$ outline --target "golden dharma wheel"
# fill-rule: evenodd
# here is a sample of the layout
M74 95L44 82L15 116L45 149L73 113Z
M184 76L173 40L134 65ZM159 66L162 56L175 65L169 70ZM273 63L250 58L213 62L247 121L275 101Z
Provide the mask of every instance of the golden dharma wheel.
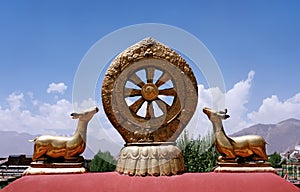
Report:
M151 38L147 38L130 47L121 53L113 60L106 73L103 81L102 90L102 100L105 112L108 118L121 135L127 144L132 143L163 142L174 142L195 113L198 98L197 91L197 84L196 79L191 69L184 59L173 50Z

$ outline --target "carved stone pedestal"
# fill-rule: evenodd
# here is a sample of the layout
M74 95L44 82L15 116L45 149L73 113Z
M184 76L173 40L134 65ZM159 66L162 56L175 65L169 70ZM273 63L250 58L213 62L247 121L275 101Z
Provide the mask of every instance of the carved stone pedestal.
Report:
M218 165L214 170L214 172L218 173L231 172L240 172L245 173L250 172L248 173L259 172L269 172L276 173L276 171L272 166L271 168L270 163L264 162L262 163L218 163Z
M62 174L79 173L83 173L87 172L85 168L83 166L83 159L82 157L78 157L71 160L66 160L63 162L49 162L49 159L44 161L33 162L31 163L29 168L22 174L24 175L34 175L53 174Z
M161 143L132 143L128 146L126 146L121 150L119 158L117 165L116 171L122 174L133 176L148 176L146 175L155 176L159 176L166 175L168 176L180 174L185 172L184 160L181 152L179 148L174 143L170 142L163 142Z

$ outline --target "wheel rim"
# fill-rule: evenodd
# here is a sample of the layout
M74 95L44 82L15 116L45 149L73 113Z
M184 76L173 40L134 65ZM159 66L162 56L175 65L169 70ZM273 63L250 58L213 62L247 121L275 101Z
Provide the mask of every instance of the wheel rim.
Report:
M112 63L108 69L103 82L102 89L102 98L104 109L110 121L119 132L127 143L134 142L148 142L152 141L161 142L175 140L182 130L190 120L195 110L197 103L197 83L193 73L186 62L175 52L167 47L153 40L146 39L129 48L121 53Z

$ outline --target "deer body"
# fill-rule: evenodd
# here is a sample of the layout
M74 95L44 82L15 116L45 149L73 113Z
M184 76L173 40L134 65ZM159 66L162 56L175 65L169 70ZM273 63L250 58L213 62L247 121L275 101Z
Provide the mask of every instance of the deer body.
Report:
M225 132L222 123L222 119L226 119L230 117L225 113L228 111L222 112L216 112L208 108L204 108L203 111L208 117L212 123L214 131L215 137L215 144L218 151L222 156L219 159L219 161L229 161L234 160L238 157L245 158L250 157L254 160L267 160L268 158L266 154L265 145L266 143L263 137L256 135L248 135L237 137L228 137Z
M78 156L84 152L86 144L86 135L88 122L92 119L93 115L98 112L98 108L95 107L80 113L72 113L71 115L73 119L79 119L77 125L76 131L72 137L68 137L56 136L45 135L38 137L33 140L34 144L34 148L33 161L35 161L41 157L46 156L54 158L64 157L64 159L71 159L74 157Z

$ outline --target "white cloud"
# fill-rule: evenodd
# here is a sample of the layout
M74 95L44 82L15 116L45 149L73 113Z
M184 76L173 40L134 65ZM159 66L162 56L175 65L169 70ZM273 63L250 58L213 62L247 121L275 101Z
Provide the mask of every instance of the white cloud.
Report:
M76 102L74 106L75 110L80 111L96 106L98 106L98 105L95 100L91 99L93 98L89 98L87 99L82 101L80 104L77 103Z
M219 99L216 98L220 98L225 97L223 96L221 91L217 88L212 88L206 89L205 90L204 85L200 84L199 86L198 84L198 104L195 112L191 120L185 129L189 131L187 132L192 136L196 138L200 135L200 136L204 136L208 134L208 132L212 131L211 123L210 122L206 116L202 111L203 108L206 107L214 108L218 105L212 102Z
M208 107L217 110L224 110L224 106L223 101L225 97L226 104L226 108L228 108L228 113L231 117L223 122L226 132L230 134L235 132L246 127L249 123L244 117L247 111L245 106L248 102L248 99L251 86L255 73L254 71L250 71L246 80L243 80L237 83L224 95L219 88L214 87L212 88L205 89L203 85L198 85L198 105L195 114L187 127L189 133L196 137L199 135L203 136L212 131L211 123L207 117L202 111L203 107Z
M7 101L12 111L13 109L13 111L16 110L21 107L22 103L24 99L24 95L23 93L17 94L18 93L13 93L9 95L7 99Z
M72 111L72 104L68 101L64 99L59 100L54 104L40 102L36 100L33 102L27 102L28 98L22 93L19 94L13 93L8 96L7 100L9 105L8 108L0 107L0 130L12 131L23 132L27 132L33 134L53 133L67 130L74 129L74 123L69 115ZM29 100L30 100L32 96L30 93Z
M286 100L287 101L279 101L281 100L277 97L279 96L273 95L263 100L262 104L259 108L258 111L254 111L248 114L248 118L254 122L255 123L277 123L281 121L285 120L289 118L295 118L300 119L300 93L297 94L291 98Z
M246 117L247 109L245 105L248 103L252 83L255 73L254 71L250 71L246 80L243 80L235 84L226 94L226 108L228 108L228 113L230 116L230 118L224 121L224 125L226 130L228 134L231 134L244 128L245 128L251 124Z
M58 92L56 93L64 94L65 90L66 92L67 86L63 83L53 83L49 84L49 86L47 90L47 93Z

